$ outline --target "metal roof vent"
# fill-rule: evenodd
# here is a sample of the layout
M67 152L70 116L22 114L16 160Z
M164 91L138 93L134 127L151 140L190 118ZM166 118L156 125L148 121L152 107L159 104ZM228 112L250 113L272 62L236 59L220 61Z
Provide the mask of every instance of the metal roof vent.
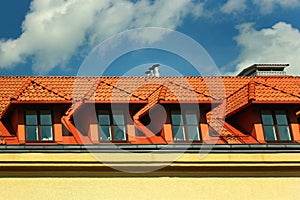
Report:
M160 65L158 64L157 64L153 65L153 66L149 68L149 70L144 73L149 77L160 77L160 73L159 68Z
M285 76L286 74L285 70L284 72L285 67L289 66L289 64L254 64L249 67L246 68L236 76Z

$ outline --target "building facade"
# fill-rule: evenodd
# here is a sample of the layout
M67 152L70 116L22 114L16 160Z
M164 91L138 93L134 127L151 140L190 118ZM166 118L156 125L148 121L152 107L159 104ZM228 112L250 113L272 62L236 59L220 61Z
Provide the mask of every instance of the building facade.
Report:
M112 198L119 194L126 198L163 198L172 197L182 198L188 195L192 198L222 198L223 195L213 192L219 190L226 190L225 197L232 198L279 198L278 194L288 193L287 197L298 199L300 195L294 188L299 183L300 167L300 77L285 76L221 77L36 77L0 77L0 127L1 139L0 170L6 190L11 190L10 186L17 187L25 197L30 198L29 191L20 188L26 184L38 188L36 195L49 194L49 198L59 195L48 188L49 184L57 191L65 187L64 194L76 193L79 198L89 194L92 198L100 194L105 198ZM273 192L263 191L262 186L272 188ZM19 194L5 193L8 198ZM121 185L117 191L116 185Z

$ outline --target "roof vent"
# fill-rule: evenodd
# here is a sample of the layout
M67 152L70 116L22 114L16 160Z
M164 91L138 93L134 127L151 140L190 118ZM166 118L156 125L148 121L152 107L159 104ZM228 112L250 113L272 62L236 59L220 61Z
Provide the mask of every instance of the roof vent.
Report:
M246 68L236 76L285 76L286 74L285 70L284 72L285 67L289 66L289 64L254 64L249 67Z
M144 73L149 77L160 77L160 73L159 68L160 65L158 64L157 64L153 65L153 66L149 68L149 70Z

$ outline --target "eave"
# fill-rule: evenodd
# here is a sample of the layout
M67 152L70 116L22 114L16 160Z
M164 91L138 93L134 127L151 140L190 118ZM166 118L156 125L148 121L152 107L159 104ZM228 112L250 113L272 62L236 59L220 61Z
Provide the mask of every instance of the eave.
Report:
M163 176L172 177L300 177L300 164L299 160L300 150L299 145L266 145L216 145L206 152L200 150L201 146L195 147L193 153L190 148L184 149L178 151L178 144L166 149L166 145L150 145L158 151L145 151L145 145L141 146L141 150L130 152L121 152L115 147L108 151L108 147L96 149L94 145L92 147L80 145L73 146L73 151L71 146L50 146L46 147L36 146L18 146L19 152L13 151L14 146L6 147L8 150L0 150L5 153L0 154L0 173L1 177L165 177ZM145 173L127 173L130 172L138 172L140 171ZM201 154L206 156L200 159ZM55 148L60 150L53 151Z

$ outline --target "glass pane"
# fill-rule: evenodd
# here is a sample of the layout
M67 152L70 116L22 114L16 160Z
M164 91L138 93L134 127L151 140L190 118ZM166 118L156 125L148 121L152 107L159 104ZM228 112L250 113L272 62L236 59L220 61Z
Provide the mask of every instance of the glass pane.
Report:
M265 125L272 125L274 124L271 111L263 111L262 114L262 123Z
M174 138L174 141L181 141L185 140L184 129L184 127L182 126L172 126Z
M114 114L113 112L113 124L116 125L124 125L125 124L124 115L122 114Z
M269 141L273 141L277 140L275 132L274 126L264 126L263 128L264 130L265 140Z
M114 141L126 141L126 139L125 126L115 126L114 129Z
M41 110L40 113L40 121L41 125L52 125L52 120L51 111L49 110Z
M188 113L190 114L186 114L186 123L189 125L197 125L198 123L197 115L192 113Z
M39 124L37 122L37 114L35 110L27 110L26 113L26 125L35 125Z
M178 125L183 124L182 115L179 113L172 113L171 118L173 126L174 125Z
M41 140L44 141L48 141L53 140L53 135L52 126L41 126Z
M198 126L187 126L188 136L190 141L194 140L195 141L199 141L200 139L199 134L199 130Z
M111 133L110 126L106 126L102 125L103 126L99 126L100 138L101 141L110 141L111 139Z
M110 125L110 119L109 114L102 113L98 115L99 124L102 125Z
M38 126L26 126L26 141L38 141Z
M276 120L278 125L287 125L288 123L286 113L283 111L276 111Z
M288 126L278 126L278 128L280 140L286 141L290 141L291 139L289 128Z

